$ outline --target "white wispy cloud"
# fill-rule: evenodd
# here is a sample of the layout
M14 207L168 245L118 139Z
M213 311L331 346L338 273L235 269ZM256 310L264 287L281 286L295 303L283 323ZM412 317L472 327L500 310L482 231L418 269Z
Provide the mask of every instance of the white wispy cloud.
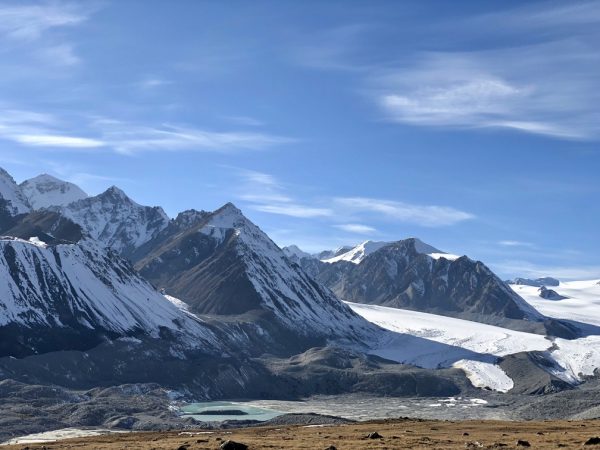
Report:
M78 64L82 61L75 53L72 44L63 43L61 44L48 46L40 48L36 53L41 60L47 64L61 66L73 66Z
M82 3L53 1L31 4L16 2L11 4L7 3L0 5L0 33L8 38L22 40L37 40L47 31L56 28L76 25L86 21L92 11L92 2Z
M541 28L547 31L559 27L555 33L565 32L564 27L586 27L600 22L600 6L598 0L589 0L578 2L555 3L551 5L529 4L525 3L515 8L482 15L469 20L471 26L477 26L484 30L492 23L502 23L504 28L511 31L519 30L528 33Z
M284 186L272 175L258 171L234 168L238 175L242 180L242 191L237 197L247 201L259 204L276 204L289 203L294 202L292 198L284 193Z
M337 224L332 226L336 228L347 232L359 234L370 234L378 231L373 227L361 224Z
M87 149L101 147L106 145L102 140L83 136L76 136L68 134L61 129L61 120L53 115L47 113L8 108L0 110L0 138L12 141L25 146L54 148L83 149Z
M258 211L301 218L329 217L334 214L332 210L325 208L319 208L291 203L286 203L282 204L261 204L251 205L251 208Z
M593 0L582 2L529 4L492 13L463 17L459 19L432 18L432 26L393 33L386 27L375 28L360 24L321 31L305 38L305 43L296 51L300 64L317 69L343 71L362 81L356 90L370 99L390 121L414 126L468 129L503 129L564 139L579 140L600 140L600 78L596 75L600 70L600 1ZM365 46L365 42L389 41L392 37L398 41L397 45L379 48L375 52ZM402 48L402 43L407 37L415 41L428 42L428 51L419 50L413 45ZM471 43L480 41L486 44L475 48ZM448 38L440 43L440 34Z
M143 126L112 120L107 121L101 120L96 123L103 141L120 153L125 154L132 154L150 151L228 151L244 149L258 150L293 142L294 140L290 138L264 133L253 133L238 131L213 131L187 126L171 125L167 124L159 127L151 126Z
M270 174L257 171L234 168L238 176L242 180L240 192L237 197L250 203L249 207L254 210L273 214L282 215L299 218L304 218L327 217L332 215L333 211L327 208L315 206L306 205L296 201L293 197L287 194L285 185Z
M505 247L530 247L528 248L534 247L534 244L529 242L520 241L514 240L503 240L498 242L499 245Z
M374 29L371 25L364 23L352 23L303 35L304 42L299 44L286 56L299 65L312 68L326 70L337 70L353 72L363 72L369 69L365 65L372 53L364 43L366 42L365 35ZM360 64L356 64L355 59L360 59Z
M249 202L249 207L257 211L300 218L336 218L338 222L346 218L350 220L360 220L364 217L378 216L403 222L413 223L423 226L432 227L452 225L476 217L469 213L445 206L425 205L418 205L388 200L363 197L342 197L314 199L310 202L297 200L295 195L291 195L287 186L272 175L263 172L233 168L241 180L240 191L236 197ZM350 222L345 224L333 223L332 226L345 231L360 234L367 234L376 232L376 228L358 223Z
M388 112L391 119L401 122L420 124L447 125L467 125L478 121L482 116L493 117L508 113L510 109L508 103L526 94L526 89L510 85L505 81L489 75L481 74L477 77L471 72L452 75L443 76L438 68L425 69L420 73L406 74L396 77L388 76L388 81L392 84L398 84L398 88L390 87L391 91L399 92L381 95L381 105ZM424 79L429 79L429 85L422 87ZM434 73L439 73L439 79L432 79ZM422 82L416 82L420 77ZM427 73L431 69L433 73Z
M242 169L237 169L240 175L246 182L251 183L270 190L277 189L281 189L282 185L273 175L262 172L252 170Z
M423 226L434 227L452 225L475 217L473 214L453 208L445 206L429 205L419 205L389 200L363 197L339 197L334 199L336 203L347 210L357 213L377 213L382 215L402 222L413 223Z
M85 121L85 115L79 115L77 128L82 130L81 135L74 135L68 130L73 128L73 121L66 118L44 113L15 109L0 109L0 138L9 140L25 146L89 150L102 147L102 151L112 150L118 153L130 155L146 152L204 151L223 152L243 150L260 150L293 142L293 139L266 133L251 133L239 131L215 131L194 127L173 125L147 126L109 119L100 119L96 118L91 121Z
M0 82L7 81L14 83L25 78L39 82L65 77L70 73L66 69L79 66L82 60L75 52L76 39L69 33L70 29L80 26L85 22L98 10L100 3L93 0L86 2L77 2L55 0L35 2L1 2L0 7L0 50L4 54L0 66Z
M390 121L425 126L468 128L502 128L569 139L592 139L600 137L600 125L592 119L600 114L598 90L600 83L588 75L600 67L600 50L584 49L579 44L568 42L553 42L514 49L505 49L474 52L432 53L424 56L414 66L391 71L373 78L374 96Z
M145 90L148 90L168 85L173 84L173 82L168 80L156 77L148 77L139 81L137 84L138 87Z
M59 135L37 134L17 134L10 136L13 140L21 144L38 147L56 147L78 149L87 149L107 146L105 142L96 139L81 137Z

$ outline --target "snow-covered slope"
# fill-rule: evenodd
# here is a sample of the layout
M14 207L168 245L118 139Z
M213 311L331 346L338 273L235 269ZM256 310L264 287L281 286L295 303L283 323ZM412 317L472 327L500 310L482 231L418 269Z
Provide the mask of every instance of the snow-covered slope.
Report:
M317 259L322 261L328 259L338 256L349 251L354 247L350 246L342 246L332 250L325 250L318 253L312 256Z
M122 190L113 186L103 193L93 197L86 198L56 209L67 218L80 225L93 238L114 249L121 254L127 256L137 248L157 236L169 224L169 219L161 207L151 207L139 205L128 197Z
M25 196L10 174L8 174L5 170L0 168L0 200L3 200L4 205L0 204L0 208L4 207L7 210L8 214L12 216L29 212L31 208Z
M485 324L426 313L366 304L346 303L356 312L368 320L384 328L406 336L393 335L370 352L383 357L428 368L447 367L453 366L464 370L475 386L486 387L500 391L507 391L512 388L513 382L497 363L497 358L521 352L541 351L546 353L549 360L556 362L556 367L547 369L555 376L568 382L579 382L585 376L592 375L595 369L600 367L600 336L571 340L555 338L551 340L540 335L516 331ZM416 336L419 340L409 339Z
M282 250L287 257L294 261L297 261L303 258L312 258L314 257L310 254L301 250L298 246L294 245L290 245L290 246L283 247Z
M113 252L104 250L89 239L75 244L47 245L34 236L26 241L16 238L4 238L0 240L0 278L4 281L0 285L0 334L2 338L2 353L17 354L61 349L63 345L85 345L85 341L93 344L104 335L111 336L143 335L158 338L164 329L192 337L189 342L197 341L197 345L212 340L212 335L199 321L184 313L158 293L123 260Z
M348 261L357 264L361 263L365 258L380 249L388 245L392 244L392 242L380 242L367 240L348 250L340 253L338 249L336 256L321 258L321 261L327 263L334 263L340 261ZM460 256L445 253L428 244L416 238L409 238L414 241L414 246L417 252L423 254L427 254L436 259L443 257L450 260L456 259Z
M328 263L302 259L300 263L315 279L331 289L339 298L358 303L374 304L433 313L507 327L518 330L545 333L547 327L552 326L551 334L569 338L576 332L561 324L544 323L546 318L517 295L484 264L464 256L447 255L415 238L390 243L358 259L359 263L352 263L351 259Z
M84 191L73 183L67 182L46 174L43 174L20 183L20 188L33 209L46 208L52 206L63 206L68 204L88 197Z
M337 256L327 259L321 260L326 263L334 263L340 261L347 261L351 262L355 264L359 264L364 258L372 253L389 244L389 242L377 242L368 240L361 243L350 250Z
M558 295L565 298L555 300L542 298L540 295L540 288L536 286L511 284L510 287L527 302L539 311L547 316L561 319L565 319L593 325L600 326L600 284L600 280L581 281L561 282L552 288Z
M200 232L222 241L228 232L233 231L233 243L236 251L245 264L247 276L261 299L262 306L274 313L281 322L303 334L312 333L332 335L351 335L354 327L358 332L361 327L366 328L365 323L331 293L315 283L303 272L290 264L283 251L258 227L246 218L233 204L229 203L215 212L200 230Z

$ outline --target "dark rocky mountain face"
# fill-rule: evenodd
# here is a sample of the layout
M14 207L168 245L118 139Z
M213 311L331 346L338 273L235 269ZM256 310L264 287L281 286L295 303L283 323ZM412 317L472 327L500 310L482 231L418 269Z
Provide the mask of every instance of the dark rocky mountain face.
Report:
M13 217L20 214L24 214L29 212L31 208L27 199L10 174L0 167L0 215Z
M541 286L538 291L540 297L549 300L562 300L568 298L557 293L555 290L549 289L544 286Z
M561 324L546 318L517 295L486 266L465 256L456 259L434 258L417 250L415 238L391 243L366 257L358 264L342 261L329 264L311 259L302 259L301 263L309 273L335 293L340 298L348 301L409 309L471 320L516 329L545 333L552 321L553 333L572 338L577 332L566 324Z
M83 231L80 226L68 219L55 212L49 211L34 211L28 214L16 216L2 226L0 221L0 233L9 236L17 237L26 240L33 238L37 238L46 244L69 243L75 243L80 241L84 236Z
M211 213L204 211L199 211L191 209L179 213L176 218L169 221L167 226L155 236L147 242L139 246L128 255L128 259L135 263L143 259L157 249L165 245L171 240L175 239L182 234L185 233L201 224Z
M277 246L257 227L244 217L238 209L229 204L206 217L195 226L182 233L176 233L166 238L157 240L155 248L147 248L148 254L134 264L142 275L159 287L190 305L190 310L198 314L220 316L220 320L236 322L252 335L263 334L263 341L297 350L305 347L309 341L313 346L329 338L354 339L361 333L369 334L374 328L354 313L328 290L317 283L297 265L291 262Z

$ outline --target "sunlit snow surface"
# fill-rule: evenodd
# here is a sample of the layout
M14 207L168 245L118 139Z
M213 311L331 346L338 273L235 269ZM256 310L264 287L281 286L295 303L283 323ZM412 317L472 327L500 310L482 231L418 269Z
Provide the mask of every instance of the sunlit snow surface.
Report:
M518 285L509 286L528 302L542 313L551 317L570 320L600 328L600 279L580 281L560 282L559 286L549 287L560 295L567 298L559 300L542 299L539 295L539 288L530 286ZM571 341L560 339L555 339L561 350L553 353L554 359L567 369L567 373L587 375L593 375L595 369L600 368L600 330L592 328L588 337Z
M348 261L353 263L358 264L367 256L385 246L389 244L389 242L382 242L366 241L353 248L347 252L332 258L322 260L322 262L329 263L334 263L340 261Z
M498 357L529 351L550 351L549 356L560 366L553 374L567 381L580 381L583 375L592 375L595 368L600 367L600 335L574 340L555 339L551 340L541 335L511 330L495 326L459 319L419 312L379 306L346 302L354 311L370 321L393 332L370 352L385 358L426 368L449 367L456 367L464 370L471 382L478 387L487 387L500 392L506 392L512 388L513 382L496 363Z
M447 253L430 253L429 256L436 260L442 258L446 259L450 261L453 261L461 257L458 255L451 254Z
M568 298L560 300L552 300L544 299L539 296L539 288L537 287L522 285L509 285L512 289L529 303L545 315L556 318L567 319L590 324L600 326L600 284L600 280L592 280L588 281L580 281L562 282L557 286L550 286L549 288L557 292L558 294Z
M69 305L84 326L109 330L119 334L128 334L131 330L144 329L148 336L159 338L161 329L166 328L180 334L181 344L194 347L214 345L216 337L201 321L189 314L182 314L180 308L164 298L147 282L136 274L123 260L116 258L92 240L83 240L76 244L61 244L49 247L34 236L29 241L5 237L0 239L0 254L12 254L13 268L6 259L0 259L0 279L5 280L0 285L0 325L13 323L29 327L40 326L62 327L60 311L62 307L59 296L55 301L48 301L46 287L50 279L56 288L73 293Z
M20 187L32 208L36 209L45 208L52 206L62 206L82 199L87 198L87 194L74 184L60 180L47 174L43 174L23 182Z
M123 433L126 431L118 430L96 429L65 428L46 432L32 434L9 440L0 444L0 445L37 444L60 441L60 440L85 437L99 436L114 433Z
M365 241L360 244L343 253L331 258L323 259L320 261L327 263L335 263L341 261L347 261L356 264L360 264L367 256L388 245L393 244L390 242L385 242ZM413 238L415 242L415 250L420 253L426 254L434 259L444 258L450 261L453 261L461 257L460 256L443 252L415 238ZM294 246L290 246L287 251L288 253L295 252L299 257L303 257L308 254L301 255L296 252L301 251L301 250Z

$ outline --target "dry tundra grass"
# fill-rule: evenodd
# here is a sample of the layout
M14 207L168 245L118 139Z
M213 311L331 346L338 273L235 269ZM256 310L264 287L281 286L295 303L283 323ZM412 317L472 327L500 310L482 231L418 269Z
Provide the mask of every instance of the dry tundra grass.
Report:
M304 426L264 427L227 430L188 432L154 432L132 433L68 440L55 443L6 446L6 450L29 448L33 450L45 448L49 450L78 449L112 450L116 449L141 450L159 449L180 450L219 449L224 441L231 440L248 445L248 449L327 449L332 446L338 450L389 449L437 449L441 450L460 449L527 449L527 442L533 449L556 449L561 448L600 449L600 445L584 445L589 439L600 435L600 421L554 421L532 422L480 421L464 421L460 422L401 420L375 421L344 425L309 427ZM366 436L374 431L383 437L372 439Z

